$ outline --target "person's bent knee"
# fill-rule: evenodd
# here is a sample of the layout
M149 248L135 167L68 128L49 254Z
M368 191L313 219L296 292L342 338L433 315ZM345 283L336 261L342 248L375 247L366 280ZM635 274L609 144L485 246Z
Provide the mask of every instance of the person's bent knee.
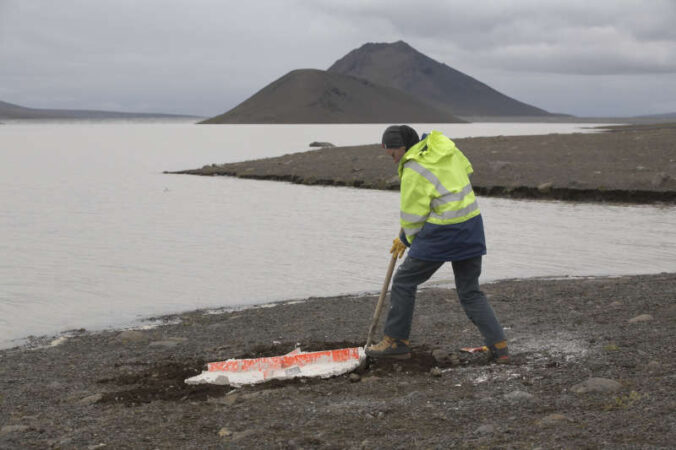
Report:
M485 296L481 290L474 290L462 291L458 291L458 296L461 303L466 304L474 304L478 302L486 301Z

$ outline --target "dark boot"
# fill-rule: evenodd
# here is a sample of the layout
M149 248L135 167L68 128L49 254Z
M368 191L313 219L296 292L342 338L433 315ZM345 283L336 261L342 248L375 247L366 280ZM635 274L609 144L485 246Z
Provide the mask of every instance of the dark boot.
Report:
M492 361L498 364L510 364L510 358L507 343L507 341L501 341L489 346L490 353Z
M385 358L406 359L410 358L410 352L409 341L397 339L385 335L382 341L376 344L374 344L365 349L365 352L367 356L375 358Z

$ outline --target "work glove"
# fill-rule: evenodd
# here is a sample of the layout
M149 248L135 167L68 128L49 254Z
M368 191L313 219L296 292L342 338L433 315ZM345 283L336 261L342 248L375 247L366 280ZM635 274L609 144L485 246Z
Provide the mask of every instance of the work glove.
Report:
M394 256L392 257L396 257L400 259L402 258L407 248L405 244L404 244L398 237L393 240L393 244L391 248L390 253Z

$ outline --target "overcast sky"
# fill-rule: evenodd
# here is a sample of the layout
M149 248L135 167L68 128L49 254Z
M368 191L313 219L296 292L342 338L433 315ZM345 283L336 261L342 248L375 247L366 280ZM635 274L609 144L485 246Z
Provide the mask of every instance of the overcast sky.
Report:
M249 0L0 0L0 100L31 107L185 113L208 116L225 112L292 69L303 68L327 69L333 62L364 43L403 40L421 52L483 82L505 94L548 111L585 116L620 116L676 112L676 0L417 0Z

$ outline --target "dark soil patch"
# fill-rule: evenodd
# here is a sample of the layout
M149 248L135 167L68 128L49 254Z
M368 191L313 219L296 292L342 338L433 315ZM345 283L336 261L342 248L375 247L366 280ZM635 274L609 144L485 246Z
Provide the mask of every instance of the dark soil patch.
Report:
M413 347L410 359L391 359L385 358L379 359L367 358L365 363L354 372L361 374L376 373L380 375L386 374L409 373L427 373L433 368L439 366L427 346ZM273 346L258 346L251 352L235 357L239 359L279 356L288 353L294 349L296 345L287 343ZM301 350L307 352L345 348L362 347L363 343L343 341L339 342L309 342L300 346ZM276 386L298 383L300 379L293 379L273 383ZM258 385L263 388L271 382Z
M369 358L367 369L364 373L372 373L379 376L396 376L399 374L425 374L430 372L430 370L439 365L427 347L412 347L411 355L410 359Z
M103 384L114 384L120 386L134 386L134 387L117 391L104 393L98 403L119 403L129 406L134 406L155 401L205 401L211 397L221 396L233 389L228 386L202 385L189 385L184 382L185 379L201 373L201 369L206 363L202 360L188 360L180 362L172 361L161 361L154 364L139 373L123 373L112 378L98 380Z
M212 398L221 397L231 391L233 387L210 385L188 385L183 381L206 370L206 362L202 360L192 360L176 361L172 360L149 364L142 364L148 367L139 372L123 372L111 378L100 379L98 383L133 387L105 393L98 403L119 403L130 407L157 401L181 402L186 401L206 401ZM411 357L407 359L369 358L353 372L363 376L394 377L410 375L429 374L433 368L445 369L459 366L448 363L441 363L436 360L427 346L412 347ZM288 342L270 345L256 345L252 351L239 355L236 359L260 358L284 355L295 349L297 344ZM249 391L257 391L302 385L309 386L319 383L325 383L326 379L312 379L295 378L288 380L273 380L244 388ZM359 343L347 341L338 342L309 342L299 347L306 352L358 347ZM485 354L472 354L456 352L461 366L479 366L491 364ZM117 364L118 370L129 365Z
M187 385L184 380L199 374L202 370L206 370L206 362L202 360L187 360L180 361L162 361L152 364L140 363L116 364L119 374L113 377L97 380L102 384L112 384L118 386L134 386L119 390L105 393L97 403L119 403L129 407L157 401L181 402L186 401L206 401L211 398L220 397L234 389L228 386L204 385ZM364 364L354 371L363 376L396 377L404 375L412 375L429 374L433 368L450 368L454 365L437 361L427 346L413 346L410 359L367 358ZM235 356L236 359L258 358L280 356L290 352L296 348L296 343L287 342L270 345L257 345L249 352ZM294 378L289 380L273 380L245 388L251 391L257 391L299 385L313 385L327 380ZM313 341L300 345L301 350L308 352L344 348L360 347L360 344L352 341L324 342ZM484 354L457 353L461 365L486 365L490 363ZM140 372L125 372L123 368L135 365L147 366Z
M363 343L347 341L333 342L309 341L311 342L300 342L296 343L286 342L282 342L271 345L255 345L251 351L232 357L238 359L248 359L268 357L281 356L286 354L298 347L304 352L312 352L326 350L332 350L346 348L363 347Z

